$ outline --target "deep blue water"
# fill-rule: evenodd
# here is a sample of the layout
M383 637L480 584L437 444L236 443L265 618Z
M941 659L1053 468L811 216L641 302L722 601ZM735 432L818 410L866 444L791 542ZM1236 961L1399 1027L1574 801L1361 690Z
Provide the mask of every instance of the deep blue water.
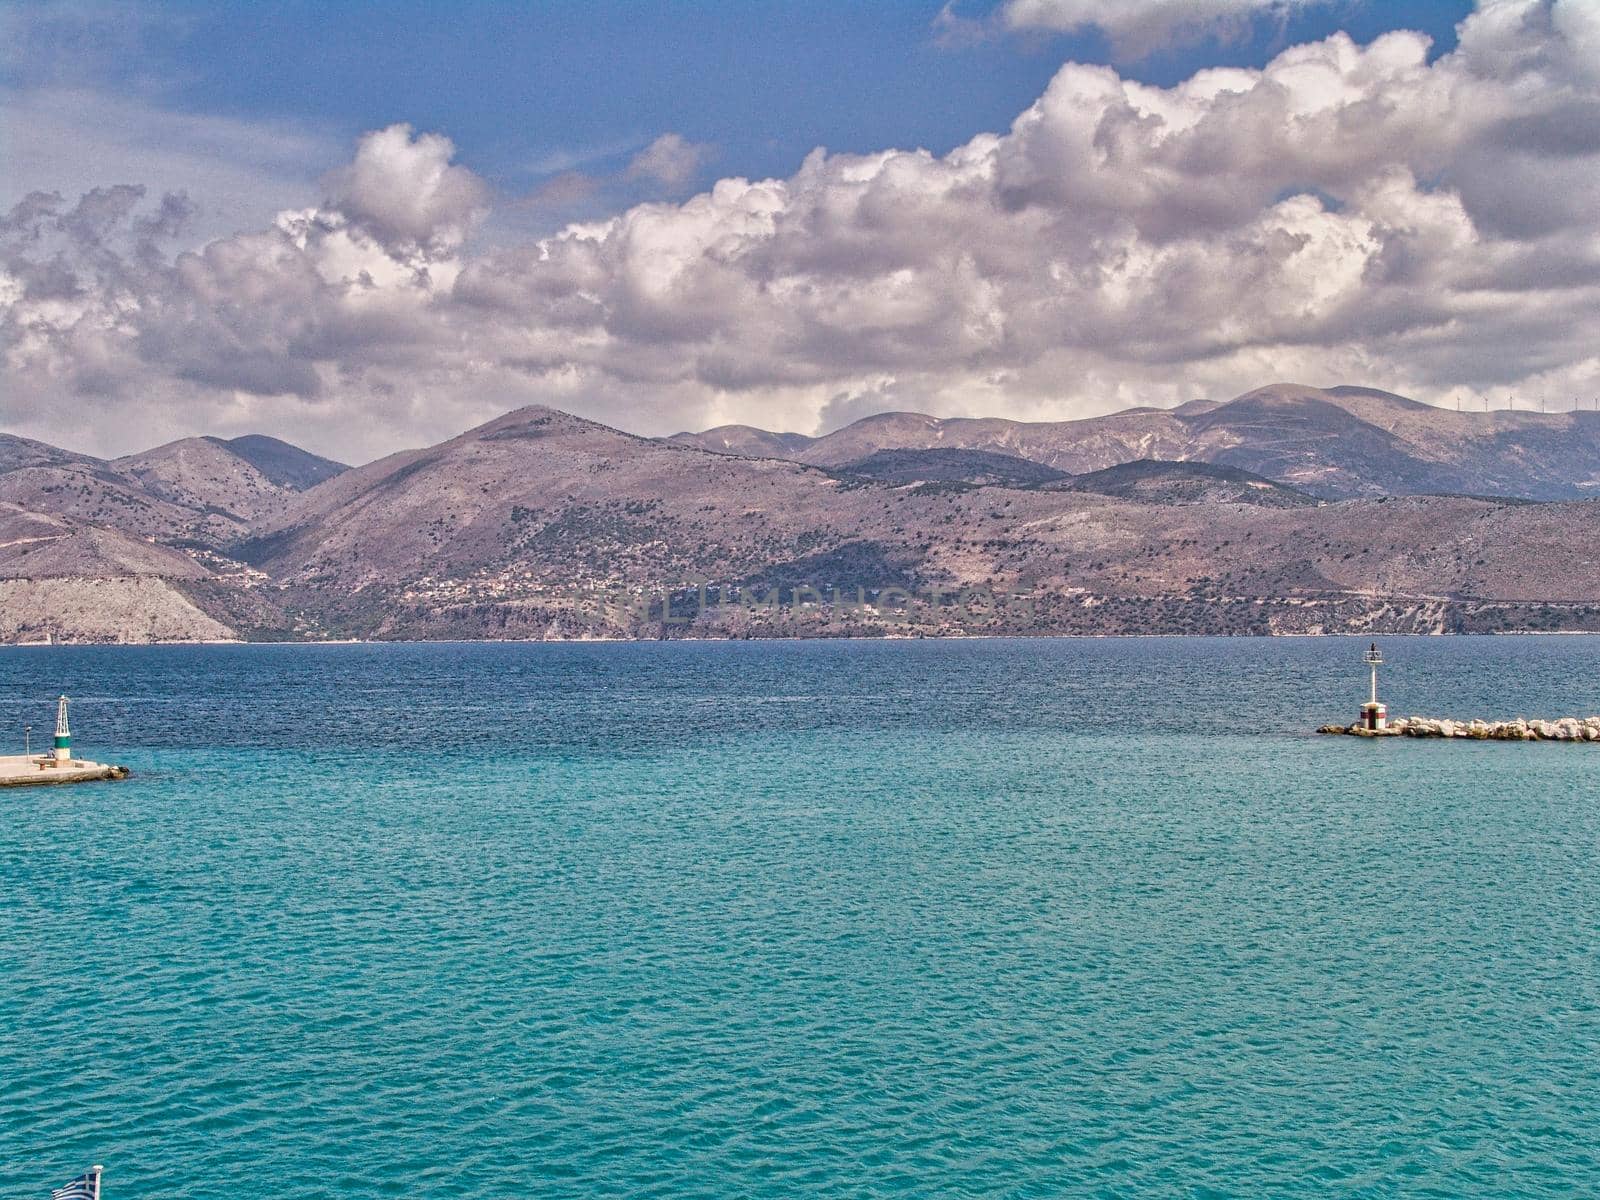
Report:
M48 732L54 694L72 693L78 752L134 767L125 783L0 792L0 1197L38 1197L94 1161L106 1164L105 1198L433 1196L1566 1197L1600 1190L1600 746L1361 741L1308 735L1318 723L1352 719L1366 684L1355 640L1150 640L18 649L0 650L0 744ZM1386 639L1391 712L1493 717L1600 713L1600 638Z

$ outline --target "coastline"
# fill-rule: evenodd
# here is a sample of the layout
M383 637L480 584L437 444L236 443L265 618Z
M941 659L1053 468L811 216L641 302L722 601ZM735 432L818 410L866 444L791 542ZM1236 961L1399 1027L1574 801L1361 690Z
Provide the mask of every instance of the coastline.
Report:
M1504 637L1600 637L1600 630L1556 630L1508 629L1473 631L1418 631L1369 629L1345 631L1285 631L1221 633L1160 631L1105 633L1051 632L870 634L720 635L697 635L669 637L424 638L262 639L209 639L126 641L57 640L52 643L0 643L2 650L45 650L63 648L217 647L416 645L571 645L594 644L620 645L661 643L904 642L937 641L957 642L1042 640L1055 641L1086 640L1212 639L1227 640L1302 640L1347 638L1468 639Z

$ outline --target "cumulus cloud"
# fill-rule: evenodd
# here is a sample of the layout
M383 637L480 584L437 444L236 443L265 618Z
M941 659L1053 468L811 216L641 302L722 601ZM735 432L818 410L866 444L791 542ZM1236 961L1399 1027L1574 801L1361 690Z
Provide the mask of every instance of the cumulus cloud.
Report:
M474 222L484 214L488 191L482 181L465 167L451 164L456 149L450 139L438 134L415 134L410 125L400 124L362 136L353 162L329 174L327 204L387 243L434 247L459 246Z
M1362 48L1343 35L1286 50L1261 70L1206 70L1169 89L1136 83L1107 68L1069 63L1006 132L982 135L948 153L811 154L788 179L725 179L681 203L650 202L531 241L475 248L469 234L487 193L443 139L398 126L364 137L351 164L330 176L323 204L281 213L271 225L176 253L169 244L184 205L110 188L76 202L35 194L0 222L0 343L10 379L3 413L11 427L48 438L55 414L73 412L105 439L262 428L355 458L446 435L517 404L542 401L650 433L738 420L808 431L884 407L1053 418L1237 392L1273 379L1372 383L1437 401L1499 388L1590 396L1600 387L1600 217L1592 203L1600 177L1600 25L1578 0L1488 0L1461 28L1457 49L1431 63L1421 36L1395 32Z
M458 251L487 191L472 173L449 164L450 142L396 127L364 137L352 164L330 178L329 199L318 207L281 212L269 228L210 240L193 250L180 248L194 206L180 193L149 200L141 186L95 188L70 205L57 193L30 193L0 220L0 348L13 381L0 412L8 427L71 443L75 432L104 452L125 452L159 436L262 427L285 432L303 415L345 435L372 419L374 398L391 395L383 375L405 376L427 366L444 372L451 334L439 295L447 295L459 268ZM414 426L398 406L378 418Z

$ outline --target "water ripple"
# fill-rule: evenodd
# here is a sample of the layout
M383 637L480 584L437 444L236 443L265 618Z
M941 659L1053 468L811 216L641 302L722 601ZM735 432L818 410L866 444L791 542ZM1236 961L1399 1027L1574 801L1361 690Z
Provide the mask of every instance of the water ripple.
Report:
M122 786L0 794L0 1195L39 1195L94 1160L108 1164L106 1200L235 1193L286 1200L349 1196L1396 1196L1562 1197L1600 1192L1600 857L1599 754L1567 747L1386 746L1172 728L1248 685L1253 706L1299 714L1340 646L1198 643L959 647L606 648L381 650L64 652L49 663L93 667L101 695L131 671L175 744L119 726L140 774ZM1594 641L1529 649L1516 686L1556 708L1600 655ZM504 699L490 761L453 740L487 688ZM303 709L320 703L354 716L336 754ZM0 659L0 681L49 693L40 662ZM202 748L179 746L177 731L220 710L229 720ZM1459 648L1416 644L1438 679L1462 667ZM688 706L685 699L746 694L785 702ZM834 696L845 717L786 699ZM1263 655L1290 663L1274 683Z

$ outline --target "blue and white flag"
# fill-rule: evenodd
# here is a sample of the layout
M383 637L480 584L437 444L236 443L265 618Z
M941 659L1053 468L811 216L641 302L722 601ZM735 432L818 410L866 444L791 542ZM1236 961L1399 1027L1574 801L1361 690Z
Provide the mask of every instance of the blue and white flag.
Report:
M52 1200L98 1200L98 1188L97 1173L91 1171L52 1191Z

